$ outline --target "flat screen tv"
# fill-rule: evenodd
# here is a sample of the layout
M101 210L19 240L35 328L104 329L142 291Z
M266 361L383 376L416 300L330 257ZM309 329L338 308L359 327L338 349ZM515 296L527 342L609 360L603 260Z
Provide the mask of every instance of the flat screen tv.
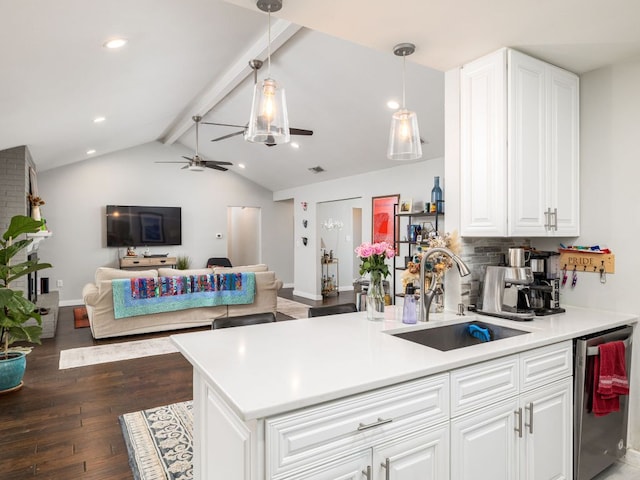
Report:
M181 207L143 206L131 206L107 205L106 210L107 247L152 246L181 245Z

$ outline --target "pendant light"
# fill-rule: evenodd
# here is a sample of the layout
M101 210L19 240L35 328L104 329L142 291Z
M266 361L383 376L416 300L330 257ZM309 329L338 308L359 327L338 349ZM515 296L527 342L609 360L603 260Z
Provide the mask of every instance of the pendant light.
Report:
M274 145L290 142L290 133L285 94L284 90L270 75L271 57L271 13L279 11L282 6L282 0L258 0L257 5L259 9L268 13L268 62L267 77L261 82L256 82L254 86L253 100L249 123L244 137L247 141Z
M405 104L405 82L406 56L415 52L415 45L410 43L402 43L395 46L393 51L395 55L403 57L403 78L402 101L402 107L395 112L392 117L391 127L387 153L387 157L392 160L415 160L421 158L422 152L421 143L416 113L406 109Z

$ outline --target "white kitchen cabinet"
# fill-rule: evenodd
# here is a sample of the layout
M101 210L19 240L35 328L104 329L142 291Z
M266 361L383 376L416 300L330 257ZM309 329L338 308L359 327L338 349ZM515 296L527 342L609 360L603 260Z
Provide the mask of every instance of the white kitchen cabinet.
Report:
M431 429L419 431L413 434L402 436L373 448L373 458L372 462L374 473L370 480L440 480L449 478L449 426L448 422Z
M520 390L507 399L498 402L490 387L486 391L486 400L479 403L477 395L473 405L476 409L451 419L451 480L501 480L551 480L570 479L572 475L572 365L570 359L572 347L571 342L564 342L502 359L503 370L514 361L520 365L519 385ZM480 372L482 364L451 371L452 390L455 390L456 378L469 378L472 374ZM494 376L500 363L488 361L485 371ZM480 374L477 378L478 385L482 383L483 378ZM452 402L456 402L456 396L452 394ZM451 412L457 411L454 404Z
M331 460L307 470L278 478L289 480L438 480L449 479L449 431L448 422L435 428L417 431L400 437L388 442Z
M503 49L468 64L461 69L461 236L579 236L579 83L576 75L511 49Z
M572 480L572 460L573 425L572 412L573 407L572 396L572 378L566 378L548 386L539 388L521 395L520 402L522 410L523 433L519 443L520 473L519 480Z
M442 471L448 460L449 377L445 374L414 381L267 419L265 425L267 453L266 462L267 478L282 479L313 479L317 469L332 468L336 458L339 465L335 467L338 475L349 475L353 466L342 463L341 457L352 453L366 450L378 460L367 462L372 471L370 479L379 478L380 465L389 461L389 468L396 472L396 479L429 478L425 476L427 471ZM419 477L401 473L415 469L425 473ZM428 430L434 426L438 427L436 431Z
M518 400L513 398L452 420L451 425L451 480L514 480L518 478L518 453L514 430L516 424L515 413L518 408Z

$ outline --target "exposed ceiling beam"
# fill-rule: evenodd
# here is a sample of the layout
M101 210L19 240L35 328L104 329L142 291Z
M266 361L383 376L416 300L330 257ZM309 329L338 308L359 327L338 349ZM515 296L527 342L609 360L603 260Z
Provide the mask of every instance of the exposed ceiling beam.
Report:
M266 60L268 55L268 34L265 33L239 57L231 66L218 80L213 82L201 95L194 99L181 115L174 122L165 133L162 140L164 144L173 144L194 125L192 115L199 115L203 117L208 113L248 76L254 73L249 65L249 61L255 59ZM301 27L283 19L279 19L271 24L271 50L272 54L289 40Z

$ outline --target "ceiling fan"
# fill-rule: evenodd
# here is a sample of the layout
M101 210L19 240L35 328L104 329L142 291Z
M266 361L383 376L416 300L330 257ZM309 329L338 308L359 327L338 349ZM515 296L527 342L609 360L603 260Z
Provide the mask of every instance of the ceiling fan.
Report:
M242 125L208 122L201 122L204 124L210 125L231 127L240 128L241 130L210 140L213 142L224 140L236 136L245 134L248 127L247 125L242 126ZM254 85L257 81L257 71L263 66L263 61L255 59L248 62L254 73ZM313 131L304 129L293 128L289 128L290 134L293 135L301 135L308 136L313 135ZM266 143L267 146L275 146L275 143Z
M195 155L192 157L182 156L187 161L157 161L154 163L183 163L187 164L181 169L187 169L191 171L204 171L204 168L209 168L224 171L229 170L220 165L233 165L232 162L209 160L205 160L200 157L198 148L199 142L199 124L201 123L202 117L197 115L192 117L192 118L196 125L196 148Z

